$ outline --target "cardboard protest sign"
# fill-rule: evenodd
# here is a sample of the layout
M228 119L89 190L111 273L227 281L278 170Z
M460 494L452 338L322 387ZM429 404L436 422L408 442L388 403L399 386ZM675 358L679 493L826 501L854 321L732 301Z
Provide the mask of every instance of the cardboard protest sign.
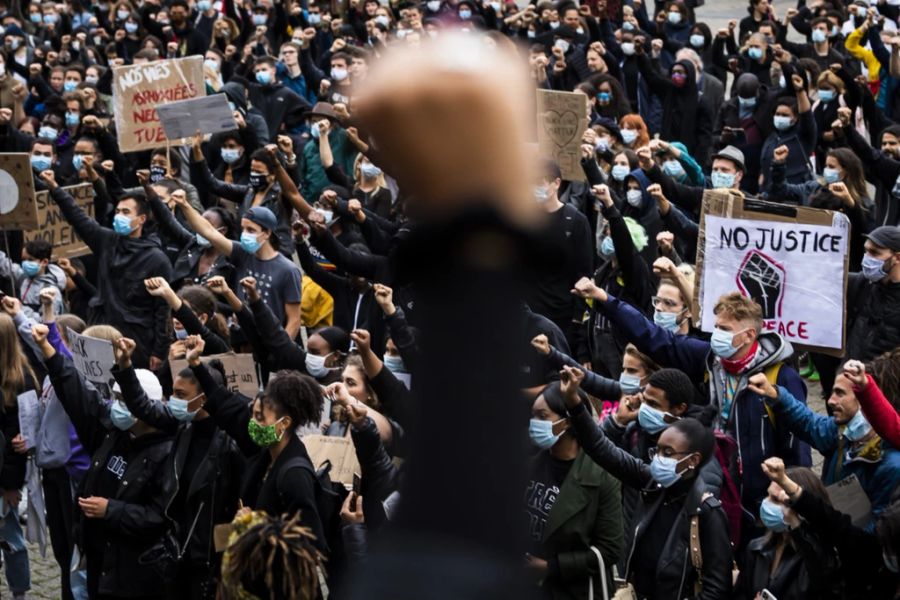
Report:
M0 229L19 229L26 230L38 227L39 222L35 200L35 192L32 169L29 154L25 153L13 153L9 154L0 154Z
M157 106L205 95L205 85L202 67L203 61L202 55L176 59L169 59L140 64L116 67L113 71L113 99L115 120L119 146L124 153L163 147L167 144L179 145L188 144L189 140L171 140L166 136L157 113Z
M188 100L158 105L157 112L166 136L170 139L175 139L191 137L199 130L202 134L212 134L230 131L237 129L237 125L225 94L216 94L211 96L203 96Z
M53 258L69 258L89 254L90 250L77 234L74 229L69 223L58 206L50 197L48 191L41 191L35 195L35 204L37 209L38 223L34 228L24 233L25 242L37 239L45 239L53 245ZM94 217L93 187L89 184L80 184L63 188L72 196L78 206L90 217Z
M320 435L306 435L302 439L314 467L317 471L327 459L331 464L330 477L332 481L338 481L345 485L349 490L352 485L354 473L359 475L360 469L353 441L349 435L345 437L336 437Z
M826 487L830 501L835 509L850 516L854 526L864 528L870 523L872 515L871 503L864 489L855 474L851 475L833 484Z
M68 334L71 345L70 349L73 356L73 361L76 369L86 380L91 382L98 390L103 398L112 399L111 391L115 383L111 370L115 363L112 343L109 341L82 335L70 329Z
M793 344L832 354L841 354L844 343L850 224L846 216L838 212L764 202L725 191L707 191L704 196L699 235L694 311L701 316L701 330L712 332L716 319L713 310L719 296L736 291L754 299L763 309L764 329L777 332Z
M542 155L552 159L558 163L563 179L571 181L586 181L581 164L581 139L588 125L587 110L587 97L580 93L543 90L538 89L537 94L537 130L539 147Z
M260 390L256 370L256 366L251 354L224 353L222 354L205 356L201 357L201 362L206 365L210 360L217 359L222 362L226 376L225 386L231 391L240 393L247 397L254 398ZM176 374L188 366L186 359L170 359L171 373Z

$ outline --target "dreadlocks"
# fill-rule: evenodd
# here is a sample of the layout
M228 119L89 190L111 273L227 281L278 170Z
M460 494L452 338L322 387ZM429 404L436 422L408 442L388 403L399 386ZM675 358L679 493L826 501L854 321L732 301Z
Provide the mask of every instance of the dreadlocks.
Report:
M314 546L315 537L311 530L299 524L299 512L287 521L286 515L271 517L263 513L254 512L245 522L249 524L248 528L237 536L227 549L223 561L222 592L221 597L228 598L283 600L314 600L319 597L319 569L325 557ZM235 523L236 529L241 529L238 517Z

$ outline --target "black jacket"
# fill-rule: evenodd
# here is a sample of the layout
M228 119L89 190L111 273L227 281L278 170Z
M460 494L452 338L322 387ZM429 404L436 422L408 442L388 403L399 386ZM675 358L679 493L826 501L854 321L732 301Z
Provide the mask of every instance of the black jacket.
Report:
M192 422L182 422L173 417L166 403L151 402L141 387L133 368L121 370L116 367L112 372L121 389L124 400L134 416L157 429L174 435L172 449L166 460L165 471L173 480L173 485L166 487L171 493L166 502L166 516L175 524L196 519L196 526L191 537L187 538L188 531L177 530L177 537L182 548L187 545L186 558L193 563L209 565L216 562L213 540L213 529L217 524L230 523L238 508L239 485L245 462L234 441L223 431L216 429L207 452L189 481L181 480L192 438ZM172 504L182 486L187 486L188 490L182 510L190 517L186 520L172 512Z
M66 219L97 257L97 273L98 293L89 301L95 317L93 322L113 325L125 335L136 340L138 344L134 359L137 366L145 366L149 355L164 358L168 356L169 339L167 333L169 322L169 306L163 299L151 296L145 289L144 280L151 277L171 278L171 265L160 247L159 241L153 234L135 239L120 235L100 225L80 208L65 190L58 188L51 192L51 196L60 208Z
M232 437L248 461L243 474L240 497L245 505L275 515L300 513L302 523L311 529L316 538L318 547L323 551L327 551L324 530L317 508L317 496L321 491L313 473L296 465L292 459L304 459L311 463L305 447L299 438L291 430L284 434L290 436L290 441L272 464L270 451L261 448L253 442L248 433L248 424L252 416L249 399L224 388L214 382L205 366L191 367L208 398L204 408L216 420L216 424Z
M270 139L265 142L274 141L286 116L311 109L311 104L291 90L279 83L263 86L255 82L250 82L250 99L254 107L260 110L265 118Z
M696 478L683 497L669 497L668 491L654 482L648 465L615 446L602 433L583 402L569 414L579 442L587 455L627 486L641 490L641 497L634 516L634 528L626 532L627 563L626 576L633 581L635 565L630 560L640 546L663 503L682 505L673 528L668 532L655 532L654 538L665 539L655 570L656 575L654 600L678 600L693 595L694 585L699 575L692 566L689 549L690 523L692 515L699 514L700 545L703 559L702 574L702 590L696 600L730 599L732 588L732 555L726 516L718 501L711 497L703 501L707 488L702 479Z
M799 528L791 530L777 569L774 574L770 575L775 558L777 534L767 534L749 542L734 597L740 600L753 600L765 588L779 600L836 600L842 597L840 592L841 582L838 569L839 561L834 548L822 543L815 531L804 522Z
M866 281L861 274L856 273L849 276L847 293L848 319L846 357L864 361L870 360L881 354L900 346L900 283L883 282L873 283Z
M91 464L77 492L78 498L97 495L98 481L106 470L116 448L125 449L122 459L127 464L114 496L110 497L106 517L102 519L87 519L79 509L75 514L76 532L79 545L87 554L102 554L102 571L100 575L99 590L101 594L118 597L161 595L167 583L150 567L140 564L140 557L162 540L168 528L168 522L165 516L165 505L172 492L173 479L167 475L164 465L172 447L171 439L163 432L155 431L133 438L131 433L107 427L109 408L94 388L84 381L71 360L58 353L46 361L52 385L68 415L84 448L92 454Z

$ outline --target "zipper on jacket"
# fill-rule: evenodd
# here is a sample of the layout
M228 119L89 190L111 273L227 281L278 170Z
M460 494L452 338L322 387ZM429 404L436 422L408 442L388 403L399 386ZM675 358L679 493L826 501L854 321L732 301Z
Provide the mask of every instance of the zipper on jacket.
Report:
M635 527L634 533L633 535L632 546L627 559L626 563L626 567L624 575L625 580L627 581L629 576L630 570L630 563L634 553L636 545L638 531L640 526L639 522Z
M760 431L762 451L762 455L765 459L766 455L765 424L768 417L767 413L764 411L760 424Z

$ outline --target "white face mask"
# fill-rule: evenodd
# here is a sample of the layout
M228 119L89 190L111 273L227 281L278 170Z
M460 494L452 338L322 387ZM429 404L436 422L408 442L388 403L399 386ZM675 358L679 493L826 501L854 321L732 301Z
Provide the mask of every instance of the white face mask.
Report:
M312 377L317 378L325 377L332 370L325 366L326 360L329 355L323 356L318 356L307 352L305 359L305 366L307 371Z

